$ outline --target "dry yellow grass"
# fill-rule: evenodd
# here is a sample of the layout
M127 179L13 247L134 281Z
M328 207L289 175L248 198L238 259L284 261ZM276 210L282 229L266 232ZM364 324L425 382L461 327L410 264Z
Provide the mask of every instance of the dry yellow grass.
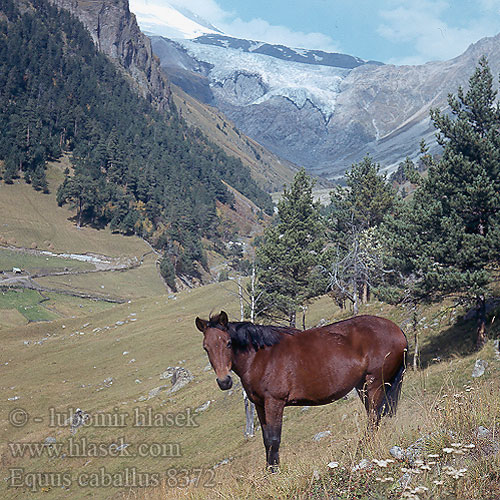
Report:
M500 376L500 366L493 366L486 377L468 384L460 383L469 377L475 355L468 358L437 364L419 373L408 372L398 417L384 420L378 434L368 439L363 434L365 418L357 401L333 404L330 408L330 428L333 434L317 443L311 441L312 423L318 429L325 429L323 414L312 421L302 417L302 422L285 421L285 427L293 425L295 432L285 432L284 438L281 470L279 474L268 474L263 467L263 450L251 450L217 472L214 485L206 489L202 485L174 488L165 483L158 489L128 492L121 498L134 498L151 500L188 498L193 500L210 499L366 499L474 499L483 500L500 498L500 466L498 428L500 420L500 400L497 395ZM395 460L388 451L396 445L406 448L422 437L426 438L421 454L413 461ZM493 433L487 437L477 437L478 426L490 429ZM492 350L490 345L479 355L492 363ZM364 459L368 460L368 469L355 471L351 470ZM429 381L441 383L437 392L426 389ZM310 433L307 438L299 431L305 429Z
M285 413L282 447L282 472L276 475L267 475L260 430L255 438L246 441L243 436L244 418L241 397L237 386L232 394L218 390L212 371L204 371L208 361L201 347L201 336L194 326L194 317L225 309L233 319L238 313L238 305L231 282L179 293L176 300L161 296L138 300L80 318L60 320L17 328L3 333L0 361L4 399L0 401L2 442L40 443L51 435L67 450L71 436L68 427L48 427L47 419L49 408L68 413L68 407L81 407L94 416L104 411L114 415L150 410L156 415L176 414L194 410L211 399L210 407L196 418L198 427L135 427L130 419L124 428L83 427L75 437L108 446L123 437L135 451L140 443L174 443L180 446L182 456L160 458L148 454L138 457L80 457L51 459L46 456L30 460L14 457L5 443L0 449L5 469L21 467L29 471L69 472L74 483L67 489L49 487L44 498L113 498L163 499L168 498L216 499L327 498L390 498L402 498L396 484L377 481L375 473L350 474L351 467L363 459L387 459L392 445L408 446L421 436L441 430L452 430L459 441L467 445L478 424L495 430L500 418L499 400L488 393L499 384L500 373L490 345L479 355L491 363L485 376L476 383L472 395L464 390L477 354L430 364L425 370L407 374L398 416L394 420L386 419L374 440L361 443L367 418L357 398L310 409L288 408ZM172 474L170 485L146 489L78 487L75 480L83 473L98 473L102 467L119 477L127 467L155 474ZM482 498L498 478L498 461L495 456L477 459L463 464L469 470L458 483L465 493L460 498ZM195 380L176 394L163 393L147 401L138 400L152 389L168 382L158 377L169 366L184 366L194 374ZM327 297L309 306L308 325L315 325L322 317L329 321L342 316ZM467 418L451 405L438 412L435 408L443 394L459 393L475 398L474 403L462 406ZM16 428L9 424L8 415L14 408L24 408L31 416L40 415L45 421ZM41 489L32 494L28 488L5 489L5 481L0 487L1 498L39 498ZM199 487L175 488L171 484L181 484L185 468L193 478L199 468L203 475ZM388 316L401 313L375 302L367 310ZM231 460L215 470L215 486L202 488L212 476L212 467L224 459ZM433 451L452 442L445 436L430 443ZM390 473L396 480L403 475L399 468L405 464L390 464ZM312 439L315 434L329 429L332 435L317 442ZM339 468L331 471L326 466L331 461L339 461ZM114 382L106 388L102 382L112 376ZM445 324L431 335L438 335L449 327ZM423 485L431 484L433 477L429 474ZM32 344L45 338L43 345ZM17 395L19 400L5 401Z
M26 325L28 321L18 310L14 309L2 309L0 312L0 330L5 329L9 329L17 326Z
M499 498L500 469L498 454L487 454L492 444L475 436L479 424L497 433L500 417L499 389L500 365L489 344L481 353L470 353L473 322L465 322L448 310L449 303L426 308L422 315L427 318L421 326L422 371L407 373L397 418L384 420L379 433L371 440L361 441L367 422L360 400L343 400L320 408L286 408L281 452L282 471L275 475L267 474L260 431L250 441L243 438L243 407L238 386L232 393L218 391L213 371L205 371L208 361L201 347L201 336L194 326L195 316L207 317L211 311L226 310L232 319L240 317L234 282L226 282L176 294L176 300L160 293L152 255L141 270L78 277L70 284L92 292L122 294L131 301L108 309L69 298L56 301L54 312L65 317L49 322L21 325L14 313L8 320L14 327L1 329L0 459L2 464L1 498L38 498L203 499L379 499L404 498L404 494L423 499L439 498L488 499ZM8 210L7 226L0 226L0 235L7 231L21 246L53 238L56 250L93 251L110 255L140 255L149 249L141 240L88 229L78 231L68 219L67 209L55 209L54 201L21 185L0 187L0 211ZM90 426L81 428L73 439L109 446L123 438L135 453L140 444L180 445L181 457L159 457L150 452L136 457L102 457L84 453L78 457L49 457L47 449L39 458L15 457L8 443L42 443L50 435L67 454L71 436L68 425L50 426L50 408L68 415L78 406L93 415L131 415L124 427ZM384 468L371 461L390 459L389 450L394 444L406 448L422 436L430 435L427 454L439 454L429 471L416 464L411 465L413 479L406 494L398 482L408 464L388 462ZM127 468L167 476L171 481L149 488L78 486L77 479L83 474L98 474L102 468L119 479ZM197 427L134 427L133 413L151 410L154 415L186 414L211 400L211 405L196 417ZM142 400L152 389L170 382L159 377L168 366L182 366L192 371L195 380L173 395L164 391L150 400ZM23 479L42 480L39 476L25 476L31 473L69 474L71 484L66 489L56 485L8 488L8 479L15 468L25 469ZM348 316L350 311L339 311L326 296L309 306L306 326L314 326L322 319L329 322ZM402 322L408 313L375 301L361 311ZM490 363L485 375L472 384L469 375L478 356ZM21 408L31 417L25 426L13 426L12 411ZM454 443L474 444L477 448L464 448L464 455L442 451ZM370 472L350 472L365 457L373 466ZM182 488L186 469L191 480L201 471L201 483ZM466 470L456 479L444 469L444 465ZM47 283L69 287L67 278L52 278ZM317 432L331 430L331 435L317 442L312 439ZM25 214L12 208L17 202L27 206ZM214 466L227 458L229 463L218 466L213 476ZM333 470L326 466L332 460L339 463Z
M12 185L6 185L0 182L0 211L2 215L0 223L0 244L10 243L15 246L31 248L33 242L41 249L50 249L56 252L72 252L79 253L92 252L112 256L140 256L150 250L147 244L138 238L113 234L108 230L98 230L87 227L78 229L71 219L75 214L66 206L58 207L54 197L58 186L64 178L62 171L70 163L64 157L61 161L50 165L47 174L51 193L47 195L33 190L33 188L22 181L16 182Z

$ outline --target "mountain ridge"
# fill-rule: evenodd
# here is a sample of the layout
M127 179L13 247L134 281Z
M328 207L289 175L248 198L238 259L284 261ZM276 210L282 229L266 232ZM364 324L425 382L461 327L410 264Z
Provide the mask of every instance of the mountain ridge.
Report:
M159 111L168 113L170 105L174 102L187 110L186 99L176 89L172 89L170 80L161 68L159 59L153 52L150 40L140 29L137 23L135 14L129 10L129 0L50 0L53 4L72 13L85 25L98 49L110 58L133 85L139 94L149 100ZM249 153L248 139L239 132L232 135L232 146L228 147L226 135L216 128L216 122L229 120L220 118L220 113L207 107L202 110L195 103L190 108L196 107L199 112L190 114L199 116L205 124L211 122L214 127L209 127L190 118L188 113L183 114L191 126L203 128L209 139L220 146L229 154L242 159L244 165L248 167L261 186L270 191L280 190L284 183L290 183L296 169L292 161L278 158L275 154L268 152L260 145L252 148L259 151L253 154ZM262 174L262 170L269 170L268 178ZM173 93L177 94L174 99Z
M220 110L246 134L279 156L306 167L311 173L333 179L339 178L348 167L368 153L386 169L393 170L407 156L414 158L418 157L420 140L425 139L434 153L439 151L429 113L431 107L447 108L447 94L455 93L460 85L465 85L480 57L486 54L494 73L500 72L500 35L484 38L473 44L461 55L449 61L431 62L416 66L399 66L352 59L356 64L342 64L334 59L329 67L318 60L303 62L319 52L284 47L279 58L275 52L261 49L271 44L215 34L205 34L193 39L174 40L152 35L153 50L159 56L162 68L177 85ZM285 55L294 52L297 56L296 61Z

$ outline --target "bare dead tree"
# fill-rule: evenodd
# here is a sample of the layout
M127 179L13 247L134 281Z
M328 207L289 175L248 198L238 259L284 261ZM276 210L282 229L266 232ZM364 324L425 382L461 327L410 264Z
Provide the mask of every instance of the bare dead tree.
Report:
M338 303L348 300L352 303L353 315L357 315L359 311L359 303L367 303L370 289L386 275L394 273L394 270L384 268L383 248L378 241L375 228L361 230L353 224L350 228L342 248L337 243L336 253L327 272L329 276L329 289Z
M255 262L252 266L252 271L250 279L250 293L242 286L242 277L240 274L237 279L239 304L240 304L240 321L244 321L245 317L245 303L249 304L250 308L250 320L253 324L255 317L255 306L256 302L255 291ZM246 422L244 434L247 438L255 436L255 428L254 424L255 418L255 407L254 403L250 401L244 388L242 386L242 392L245 410L245 414Z

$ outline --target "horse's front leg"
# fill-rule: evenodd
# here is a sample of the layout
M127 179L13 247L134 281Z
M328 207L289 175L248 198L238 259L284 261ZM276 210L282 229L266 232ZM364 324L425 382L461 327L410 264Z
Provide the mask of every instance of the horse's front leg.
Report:
M279 449L281 437L283 410L285 405L283 401L270 398L265 400L264 406L256 406L263 433L264 444L266 449L266 454L267 464L272 472L277 472L279 463Z
M269 451L268 464L273 472L278 471L279 459L279 449L281 440L282 422L284 406L284 402L271 399L266 401L265 405L266 419L268 427Z

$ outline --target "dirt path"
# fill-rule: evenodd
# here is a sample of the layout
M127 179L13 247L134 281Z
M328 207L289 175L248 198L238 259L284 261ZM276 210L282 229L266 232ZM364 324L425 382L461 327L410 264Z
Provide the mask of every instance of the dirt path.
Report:
M116 272L123 272L140 267L144 263L144 259L149 255L157 252L153 249L143 254L140 259L127 257L111 258L103 255L93 254L58 254L48 251L43 251L27 248L7 246L9 247L1 247L14 252L33 255L56 257L90 263L94 265L95 269L80 270L46 271L35 273L30 273L24 270L21 274L12 272L8 272L0 273L0 288L16 288L31 289L40 292L49 292L114 303L124 303L125 299L118 297L105 297L100 295L81 292L77 290L72 290L46 287L41 285L34 280L38 278L54 276L75 275L79 275L95 273Z

